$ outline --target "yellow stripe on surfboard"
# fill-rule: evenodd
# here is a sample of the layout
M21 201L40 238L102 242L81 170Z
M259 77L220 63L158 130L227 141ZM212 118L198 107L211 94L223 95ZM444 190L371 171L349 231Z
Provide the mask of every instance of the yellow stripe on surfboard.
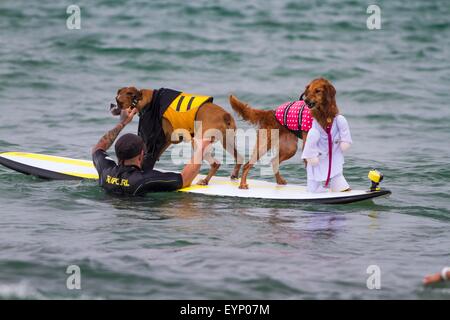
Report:
M88 174L72 172L57 172L59 173L72 176L88 179L91 179L98 180L99 178L98 174Z
M201 185L191 185L191 186L180 189L177 191L186 192L207 188L207 186Z
M30 153L16 152L6 152L4 153L0 153L0 156L15 156L19 157L39 160L67 164L81 166L91 168L95 167L94 166L92 162L92 161L73 159L55 156L46 155Z

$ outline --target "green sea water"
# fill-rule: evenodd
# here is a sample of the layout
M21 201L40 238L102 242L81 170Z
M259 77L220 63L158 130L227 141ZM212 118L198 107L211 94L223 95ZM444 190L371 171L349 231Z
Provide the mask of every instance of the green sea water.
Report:
M346 156L345 175L353 188L367 188L367 171L376 167L386 175L382 185L393 192L390 198L348 205L323 205L212 197L164 192L133 200L117 199L104 194L93 181L44 181L0 167L0 298L39 299L355 299L450 299L449 285L426 288L421 284L423 276L450 264L450 143L450 17L450 6L447 0L423 1L377 1L381 11L381 30L369 30L366 25L368 1L345 0L309 1L238 1L110 0L40 1L2 0L0 6L0 151L25 151L89 159L91 146L118 121L107 110L119 87L134 85L141 88L169 88L214 96L214 101L231 112L227 97L231 93L261 109L271 109L288 100L296 99L308 82L319 75L329 78L336 86L338 107L350 123L354 144ZM305 173L299 154L282 165L281 172L289 182L305 184ZM68 265L81 267L81 290L69 290L66 285ZM81 29L66 28L67 6L74 4L81 8ZM371 290L367 288L368 266L377 265L381 272L381 289ZM183 166L172 162L169 149L158 164L159 169L180 170ZM261 176L257 166L250 177L272 181L271 175ZM233 166L223 164L218 175L228 176ZM137 120L123 131L137 132ZM248 129L250 125L238 119L238 128Z

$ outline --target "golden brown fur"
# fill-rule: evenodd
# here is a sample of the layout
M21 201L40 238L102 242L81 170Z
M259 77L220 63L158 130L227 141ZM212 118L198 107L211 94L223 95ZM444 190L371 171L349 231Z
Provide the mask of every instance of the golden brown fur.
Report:
M279 169L279 165L283 161L290 159L297 151L297 146L298 138L294 134L284 127L277 121L273 110L260 110L249 107L248 104L242 102L235 97L231 95L229 99L232 107L244 120L252 124L257 125L259 130L266 130L266 134L261 137L258 133L256 146L249 160L243 167L243 172L239 188L244 189L248 189L248 185L246 180L250 170L257 161L272 148L277 150L276 155L272 161L273 169L277 183L282 185L286 184L286 180L280 175ZM329 120L334 118L337 114L338 110L335 99L335 95L336 91L329 81L323 78L319 78L312 81L306 88L304 93L305 101L308 105L312 103L315 107L311 109L312 116L325 128ZM271 132L274 128L279 130L279 137L278 141L272 141ZM302 131L303 147L307 137L307 132ZM264 139L264 141L259 140Z
M221 107L213 103L208 102L201 106L198 110L196 117L196 121L202 121L202 132L194 132L199 135L204 136L205 132L210 129L214 129L218 130L222 133L221 142L224 148L233 155L236 161L235 167L230 178L236 179L238 178L242 160L236 149L234 135L228 139L226 133L227 129L236 130L236 125L233 117ZM125 87L118 90L116 97L117 105L119 109L127 109L132 106L133 98L137 102L135 107L140 111L151 102L153 95L153 90L149 89L145 89L139 90L134 87ZM161 154L173 143L180 143L183 139L172 141L172 134L174 130L169 120L163 117L162 124L163 129L166 139L166 144L160 154ZM206 185L212 177L217 171L221 164L208 153L204 158L210 163L211 167L207 177L198 183ZM191 137L183 137L186 142ZM215 136L210 138L214 140ZM112 114L118 114L114 112Z

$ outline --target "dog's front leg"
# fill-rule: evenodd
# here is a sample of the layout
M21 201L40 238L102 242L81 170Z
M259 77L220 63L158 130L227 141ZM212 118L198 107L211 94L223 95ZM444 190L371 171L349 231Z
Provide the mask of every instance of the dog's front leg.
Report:
M207 176L203 179L200 180L196 183L199 185L208 185L210 180L216 173L220 167L220 162L213 157L211 153L212 147L212 145L210 145L204 155L204 159L210 164L210 169Z

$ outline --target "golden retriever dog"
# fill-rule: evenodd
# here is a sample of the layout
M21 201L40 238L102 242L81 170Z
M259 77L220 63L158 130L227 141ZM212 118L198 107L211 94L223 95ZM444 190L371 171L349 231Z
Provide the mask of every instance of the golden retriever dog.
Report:
M231 95L229 99L232 107L245 121L257 126L259 130L266 130L265 134L258 134L256 145L249 160L244 166L239 188L244 189L248 189L247 178L249 172L256 162L270 150L274 148L276 154L272 161L272 165L277 184L283 185L287 183L281 175L279 171L279 166L282 162L291 158L296 154L298 139L302 139L304 147L308 131L312 123L311 114L322 125L326 124L328 120L333 118L338 113L335 98L336 92L332 84L327 80L323 78L318 78L309 83L302 94L299 101L287 103L279 107L275 110L260 110L252 108L247 104L238 100L235 96ZM282 112L288 108L293 106L296 102L299 107L292 111L297 112L296 119L296 128L294 131L292 125L281 124L278 117L280 108ZM277 140L273 138L271 132L273 129L278 130ZM302 107L306 104L306 108Z

